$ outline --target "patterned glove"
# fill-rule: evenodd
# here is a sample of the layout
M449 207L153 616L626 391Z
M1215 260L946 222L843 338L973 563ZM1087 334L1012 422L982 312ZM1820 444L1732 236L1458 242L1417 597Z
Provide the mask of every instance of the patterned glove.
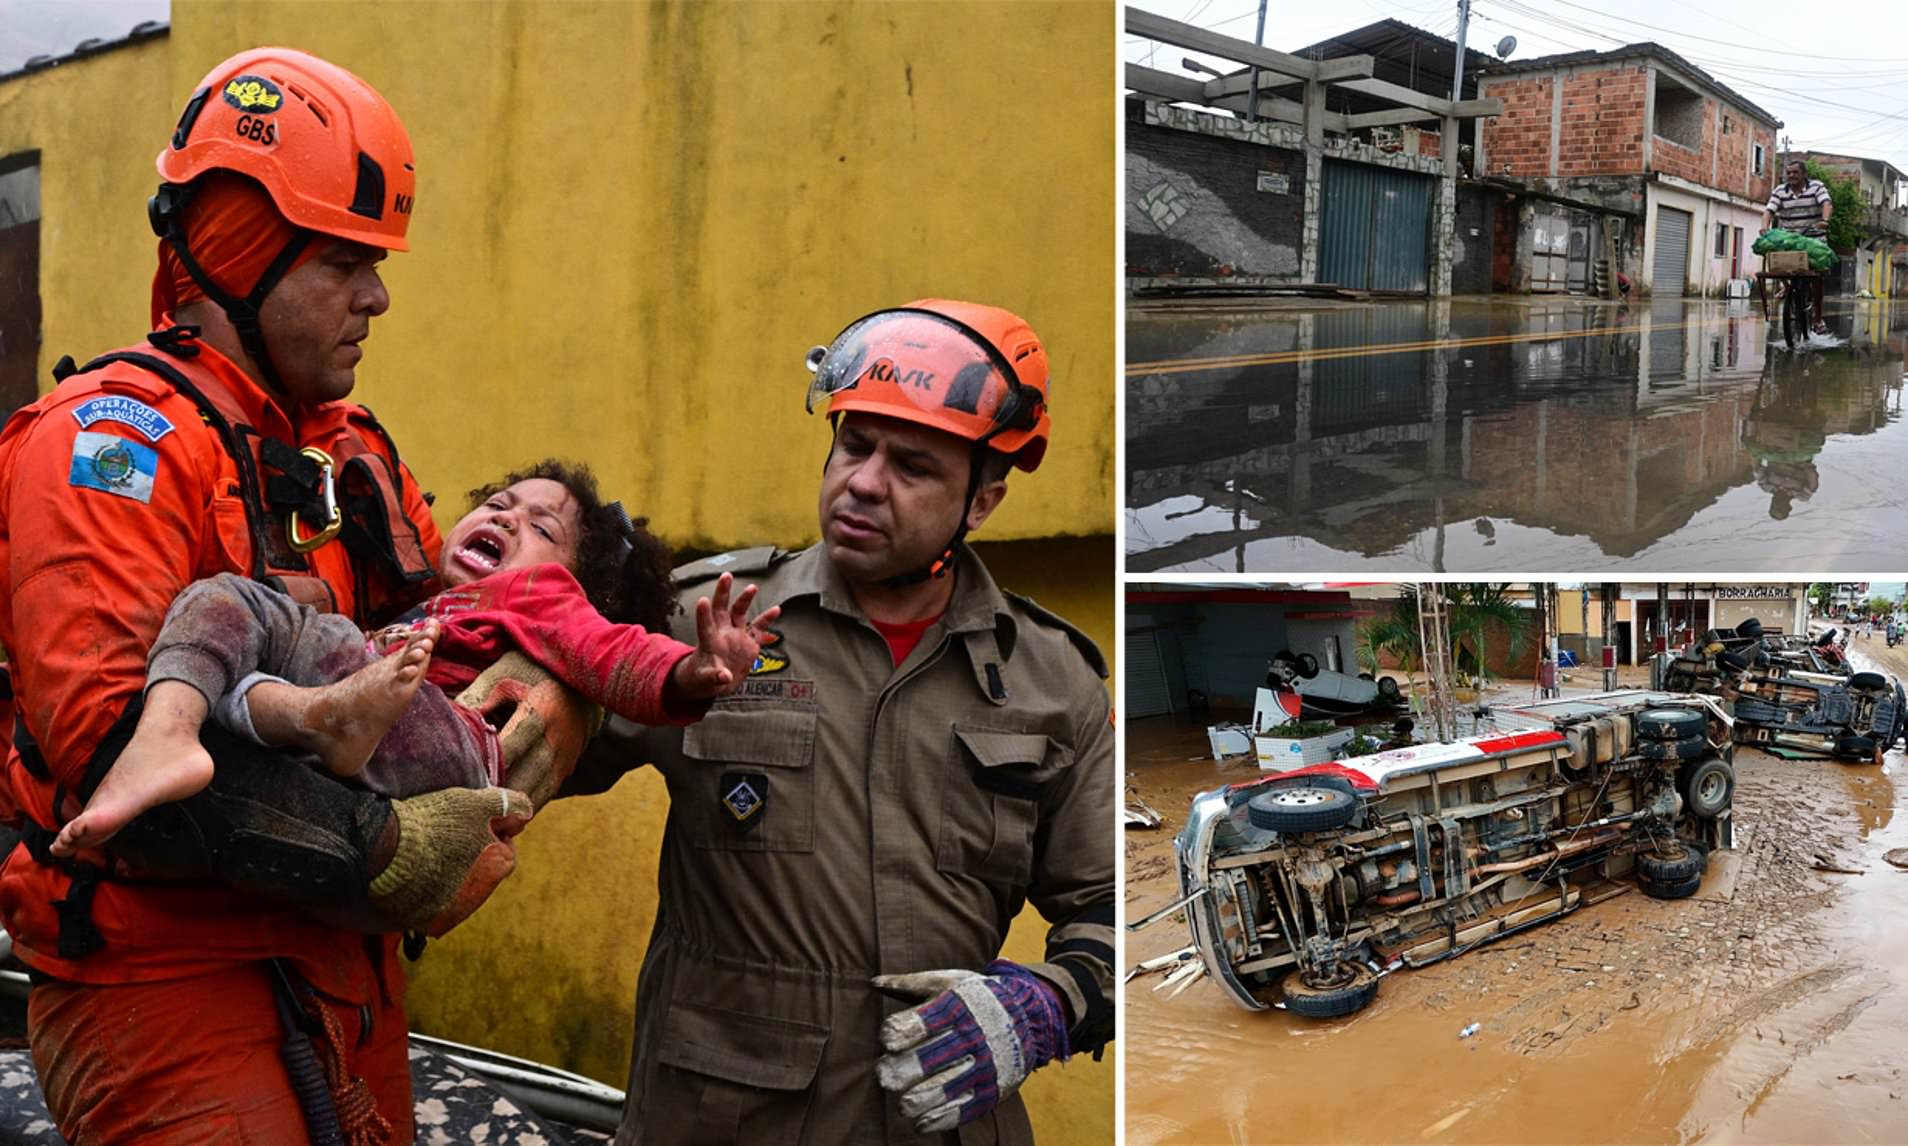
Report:
M1017 1090L1029 1073L1055 1059L1064 1061L1070 1053L1065 1012L1056 990L1018 964L996 959L981 973L960 969L877 976L871 981L879 989L906 1000L928 999L924 1004L887 1017L880 1031L885 1054L877 1061L877 1079L883 1088L900 1093L900 1110L921 1134L945 1132L984 1115Z

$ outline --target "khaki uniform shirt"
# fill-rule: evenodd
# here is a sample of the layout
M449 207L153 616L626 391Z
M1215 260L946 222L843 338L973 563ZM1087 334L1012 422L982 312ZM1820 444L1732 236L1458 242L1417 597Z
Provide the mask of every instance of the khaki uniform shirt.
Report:
M631 760L653 762L665 775L671 799L659 868L660 907L639 982L629 1097L618 1143L913 1143L957 1139L919 1137L875 1078L881 1019L903 1007L869 986L874 974L986 966L1028 899L1051 924L1045 960L1029 968L1060 989L1072 1018L1074 1052L1095 1051L1111 1038L1115 836L1113 739L1102 659L1086 637L1029 601L1000 592L971 550L961 551L951 605L900 667L818 546L793 556L762 548L717 556L677 572L685 608L678 635L693 637L693 603L723 570L762 587L758 607L782 605L776 641L741 688L688 729L620 727ZM1025 1108L1017 1094L957 1134L962 1144L1032 1142Z

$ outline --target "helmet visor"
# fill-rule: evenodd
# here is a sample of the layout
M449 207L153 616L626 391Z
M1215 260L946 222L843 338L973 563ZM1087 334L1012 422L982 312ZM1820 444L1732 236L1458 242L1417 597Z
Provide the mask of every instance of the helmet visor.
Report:
M805 404L809 413L852 391L867 391L867 397L904 409L910 404L930 420L968 438L977 438L1013 417L1015 384L998 357L957 324L926 311L883 311L857 321L841 333L831 346L811 349L806 364L813 375Z

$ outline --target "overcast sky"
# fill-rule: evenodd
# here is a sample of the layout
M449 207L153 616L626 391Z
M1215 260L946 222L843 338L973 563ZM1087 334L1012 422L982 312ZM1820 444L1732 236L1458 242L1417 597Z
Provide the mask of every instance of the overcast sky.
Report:
M16 71L33 55L67 55L77 43L88 38L121 39L137 24L147 20L168 20L171 0L0 0L0 73Z
M1785 124L1777 137L1791 139L1795 147L1880 158L1908 171L1908 4L1893 0L1842 7L1823 2L1799 3L1795 0L1473 0L1467 46L1488 53L1507 35L1517 38L1512 60L1648 40L1667 46ZM1338 0L1328 3L1269 0L1265 45L1288 52L1390 16L1448 38L1456 36L1456 0ZM1258 0L1127 0L1133 6L1249 41L1255 33ZM1123 59L1178 73L1187 51L1122 34Z

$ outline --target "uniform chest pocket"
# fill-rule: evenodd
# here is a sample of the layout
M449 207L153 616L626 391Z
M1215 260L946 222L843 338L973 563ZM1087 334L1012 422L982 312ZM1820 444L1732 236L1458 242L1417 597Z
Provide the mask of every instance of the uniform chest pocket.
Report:
M680 809L692 827L695 846L716 850L812 852L814 844L816 710L812 702L743 698L718 703L703 719L685 730L682 752L692 763L680 788L672 783L672 811Z
M966 873L987 882L1024 887L1031 879L1040 796L1046 784L1070 761L1070 752L1045 735L956 726L952 731L959 748L953 755L955 764L946 777L944 811L937 851L937 866L942 871Z
M205 521L205 535L197 577L206 578L224 571L245 575L251 568L252 547L249 523L243 502L239 497L216 496L211 499Z

